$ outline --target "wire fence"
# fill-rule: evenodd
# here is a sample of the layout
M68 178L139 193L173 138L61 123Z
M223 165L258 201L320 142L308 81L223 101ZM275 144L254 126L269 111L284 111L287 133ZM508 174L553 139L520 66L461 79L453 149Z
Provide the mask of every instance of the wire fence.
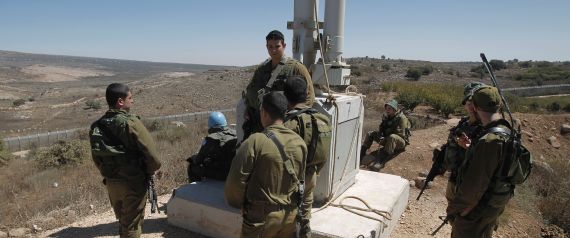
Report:
M536 86L528 87L508 88L502 90L505 92L509 92L516 95L523 97L540 96L549 95L570 94L570 84L561 84L557 85L550 85Z
M7 138L3 139L4 146L7 150L12 152L19 151L28 150L33 148L49 146L59 141L77 138L78 132L87 130L89 128L76 128L64 130L23 136ZM214 111L201 111L203 112L198 112L175 115L162 116L143 119L145 121L156 121L167 124L175 122L191 122L200 121L208 118L209 113ZM233 109L216 110L222 112L231 112L235 110Z

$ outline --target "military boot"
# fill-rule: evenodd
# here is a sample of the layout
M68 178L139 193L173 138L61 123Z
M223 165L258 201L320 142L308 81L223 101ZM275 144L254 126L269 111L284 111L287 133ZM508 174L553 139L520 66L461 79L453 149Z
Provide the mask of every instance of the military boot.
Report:
M365 155L366 157L366 153L368 149L369 148L365 146L361 146L360 153L360 157L359 159L362 163L362 159L364 158Z

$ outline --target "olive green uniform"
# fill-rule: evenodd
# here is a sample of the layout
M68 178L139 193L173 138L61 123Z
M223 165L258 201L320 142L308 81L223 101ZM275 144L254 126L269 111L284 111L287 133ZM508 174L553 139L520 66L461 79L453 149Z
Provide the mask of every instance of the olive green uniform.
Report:
M147 175L152 174L161 167L155 145L150 134L137 116L128 113L127 111L118 109L109 109L104 116L92 125L90 135L93 133L93 128L97 125L102 125L111 135L107 135L115 138L123 146L125 153L122 155L108 156L92 155L93 161L104 177L104 182L107 188L111 204L120 225L119 232L121 237L140 237L142 230L142 226L147 195Z
M297 213L298 200L297 195L298 185L292 176L288 174L284 164L284 160L274 142L262 133L255 133L245 140L238 149L232 163L225 186L225 198L230 206L242 209L243 220L241 237L292 237L296 229L295 221ZM307 148L303 140L296 133L282 125L270 125L265 130L272 132L283 146L285 152L291 161L297 178L301 178L304 172L304 163L307 153Z
M480 138L473 140L472 145L467 150L464 161L459 170L456 182L455 196L446 209L448 214L456 217L452 225L452 237L460 237L464 238L473 237L492 237L492 233L497 224L497 219L504 210L506 205L512 196L512 187L498 186L497 172L504 160L503 145L508 140L508 136L495 133L486 133L487 130L493 127L509 128L509 123L504 120L499 120L490 123L483 128L484 134ZM466 209L474 207L466 216L460 216L459 214Z
M271 59L268 59L258 66L251 80L243 93L247 107L247 114L249 118L244 125L244 139L250 134L262 131L263 129L260 122L259 115L259 108L260 104L258 91L265 88L272 76L273 71L277 68L272 65ZM283 91L283 80L289 76L301 76L306 80L308 93L306 103L307 107L312 107L315 97L313 85L310 74L305 66L297 60L283 56L279 64L281 66L275 81L269 91Z
M380 125L378 131L372 131L368 132L364 142L363 143L361 151L365 151L370 148L374 141L380 143L383 147L376 155L377 159L382 163L384 163L391 159L393 155L404 150L407 144L409 144L409 136L407 131L410 127L409 121L405 115L399 110L393 117L384 116ZM363 161L363 163L367 163Z
M317 144L316 146L326 146L327 148L319 149L315 150L324 154L317 155L315 154L312 160L308 159L306 167L305 180L305 191L301 208L301 212L302 216L301 221L301 229L300 233L301 237L310 237L310 222L312 205L314 200L313 191L316 185L317 177L318 173L325 164L329 156L330 150L330 145L321 145ZM307 113L298 114L299 120L287 120L284 124L285 126L301 136L309 149L313 133L311 119L311 115ZM317 116L324 121L317 121L318 131L321 133L330 133L331 123L325 115L321 114ZM289 114L294 114L297 110L302 110L305 108L295 108L288 111L286 117Z
M462 133L466 134L468 138L473 139L478 138L478 134L481 132L482 126L480 122L481 121L470 119L470 117L464 117L459 121L458 125L450 129L450 131L445 149L444 166L446 170L451 172L448 182L446 192L446 198L448 203L453 200L455 188L455 183L458 171L459 168L465 158L466 150L457 144L456 137Z
M189 163L187 171L188 172L189 182L200 181L203 177L207 177L219 180L225 180L229 171L231 165L231 161L235 154L235 148L237 140L236 131L228 127L216 127L208 129L208 135L204 139L198 154L187 159Z

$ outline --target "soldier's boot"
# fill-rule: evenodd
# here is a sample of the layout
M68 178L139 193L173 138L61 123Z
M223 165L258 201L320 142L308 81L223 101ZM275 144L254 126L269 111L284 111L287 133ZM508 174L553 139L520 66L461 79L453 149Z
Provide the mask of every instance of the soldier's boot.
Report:
M391 156L387 154L384 150L378 150L376 154L376 158L374 163L371 167L372 170L374 171L378 171L384 168L386 163L391 159Z
M369 148L365 146L361 146L360 153L360 157L359 159L362 163L362 159L366 156L366 153Z

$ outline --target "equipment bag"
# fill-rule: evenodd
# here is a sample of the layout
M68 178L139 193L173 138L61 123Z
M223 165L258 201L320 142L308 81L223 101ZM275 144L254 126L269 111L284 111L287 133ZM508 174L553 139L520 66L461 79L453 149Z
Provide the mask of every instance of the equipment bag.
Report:
M499 175L499 179L510 183L513 185L518 185L523 183L527 179L531 172L533 166L532 155L522 143L520 134L516 131L512 132L511 130L498 127L493 127L488 130L489 133L501 134L509 138L505 144L503 153L505 154L504 161Z
M300 126L301 130L299 133L303 139L310 138L310 141L305 141L308 146L307 165L317 165L317 172L325 164L329 156L332 137L332 133L331 124L328 117L320 113L315 109L310 108L293 111L286 115L285 121L296 120ZM304 121L302 115L304 113L310 115L310 122ZM312 136L317 135L319 136Z

